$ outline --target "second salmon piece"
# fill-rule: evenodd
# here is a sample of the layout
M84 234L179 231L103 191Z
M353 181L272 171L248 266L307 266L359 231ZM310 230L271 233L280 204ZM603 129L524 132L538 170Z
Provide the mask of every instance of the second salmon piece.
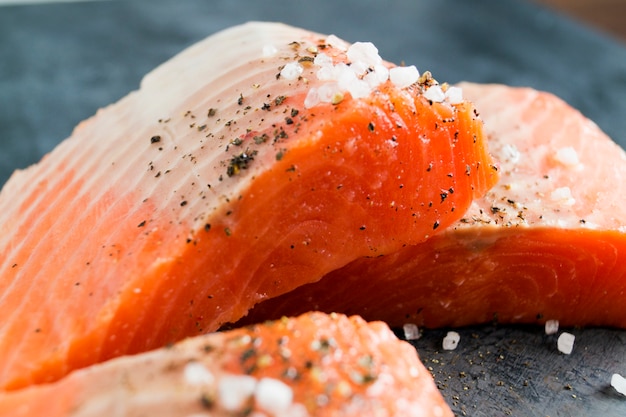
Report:
M381 256L422 241L452 224L464 214L474 197L480 196L495 182L496 176L473 105L461 98L459 89L443 89L426 73L420 75L414 67L396 67L382 60L372 43L348 44L333 36L328 37L279 24L253 23L226 30L194 45L146 76L139 89L79 125L71 136L36 165L13 175L0 195L0 388L11 389L56 380L72 370L125 354L141 352L212 330L241 318L253 305L313 281L359 258Z
M626 328L626 201L622 189L626 175L626 153L593 123L557 97L531 88L468 84L462 84L463 91L476 105L484 122L491 152L500 164L500 181L484 197L476 199L461 219L445 231L420 244L404 248L389 256L359 260L331 273L317 283L300 287L293 292L258 305L245 320L253 321L279 314L296 314L301 309L317 309L363 315L368 319L384 320L394 326L412 323L427 327L458 326L489 322L542 324L549 319L566 326L606 326Z

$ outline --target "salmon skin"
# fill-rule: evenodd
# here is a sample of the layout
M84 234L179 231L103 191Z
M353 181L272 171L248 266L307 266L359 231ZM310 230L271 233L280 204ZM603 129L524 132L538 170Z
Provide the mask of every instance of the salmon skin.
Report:
M476 199L470 208L456 224L425 242L405 248L384 257L358 260L329 274L317 283L303 286L286 295L259 304L242 322L252 322L278 314L297 314L298 310L314 309L360 314L367 319L383 320L393 326L413 323L427 327L461 326L489 322L542 324L547 320L558 320L563 326L603 326L626 328L626 213L620 185L626 177L626 153L592 122L554 95L525 88L465 83L461 85L465 95L475 103L484 122L490 150L500 166L500 181L482 198ZM375 275L375 280L363 279Z
M210 334L185 340L172 346L141 354L119 358L75 372L55 383L29 387L18 391L0 393L0 417L36 417L165 416L232 416L236 415L308 417L321 416L355 416L373 415L407 417L444 417L453 415L428 372L418 359L413 347L406 342L398 340L386 324L381 322L367 323L359 317L348 317L338 314L328 315L313 312L293 319L283 319L257 326Z
M494 185L497 176L473 105L460 97L460 90L439 85L428 73L419 74L415 67L396 67L382 60L371 43L349 44L339 39L279 24L251 23L222 31L191 47L145 76L139 89L80 124L72 135L36 165L14 174L0 193L0 388L7 390L57 380L70 371L122 355L145 351L213 330L242 317L255 304L314 281L356 259L394 253L402 247L420 242L458 221L474 199Z

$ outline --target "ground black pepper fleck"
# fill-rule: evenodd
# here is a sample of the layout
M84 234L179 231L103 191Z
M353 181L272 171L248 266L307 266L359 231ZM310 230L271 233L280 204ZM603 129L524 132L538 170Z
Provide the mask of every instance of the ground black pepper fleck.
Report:
M200 401L202 408L207 409L211 409L213 408L215 403L214 400L205 393L201 395Z
M247 169L249 163L253 160L255 155L258 154L256 150L251 151L247 149L246 150L232 157L227 168L227 175L230 177L239 173L243 169Z
M157 135L153 136L152 136L150 140L151 143L157 143L161 141L161 136Z

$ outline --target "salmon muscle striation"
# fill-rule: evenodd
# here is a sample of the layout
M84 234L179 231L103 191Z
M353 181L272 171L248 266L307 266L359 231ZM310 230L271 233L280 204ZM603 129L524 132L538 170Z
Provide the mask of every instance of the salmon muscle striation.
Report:
M620 186L626 178L626 153L592 122L555 96L528 88L463 83L463 92L477 107L484 122L490 150L500 166L500 181L484 197L475 200L468 211L456 224L425 242L405 248L384 257L358 260L329 274L316 284L308 284L291 293L260 304L243 320L250 322L279 314L296 314L301 309L316 309L362 315L369 320L384 320L394 327L409 323L428 327L461 326L487 322L540 324L555 319L563 326L607 326L626 329L626 208ZM362 279L374 275L376 280Z
M241 415L308 417L321 416L356 416L373 415L407 417L444 417L453 415L436 386L431 375L421 363L411 345L398 339L384 322L367 323L359 317L314 312L295 318L287 318L257 326L210 334L187 339L172 346L136 355L119 358L74 372L56 383L33 386L17 391L0 393L0 417L83 417L147 415L156 417L210 415L215 417Z
M396 67L382 60L371 43L350 43L276 23L250 23L225 30L197 43L146 75L137 90L78 125L72 135L36 165L12 175L0 195L0 387L9 390L58 379L70 371L125 354L145 351L213 330L239 319L255 304L316 280L356 259L384 255L422 241L457 221L473 201L494 184L497 176L473 105L459 98L459 90L445 90L426 73L419 75L415 67Z

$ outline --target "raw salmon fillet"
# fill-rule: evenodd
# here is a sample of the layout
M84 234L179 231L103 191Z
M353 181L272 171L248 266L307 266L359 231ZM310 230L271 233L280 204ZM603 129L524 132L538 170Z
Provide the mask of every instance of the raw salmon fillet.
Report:
M0 417L45 417L154 416L233 416L237 415L306 417L323 416L353 416L444 417L453 415L428 372L421 363L411 345L397 339L391 330L382 322L367 323L359 317L348 317L336 314L328 315L313 312L293 319L286 318L262 325L190 338L172 346L141 354L119 358L75 372L55 383L35 386L16 391L0 393Z
M206 333L239 319L255 304L310 283L362 256L377 257L425 240L460 218L472 202L495 183L496 176L473 105L461 98L459 90L442 88L426 73L420 75L414 67L396 67L383 61L371 43L348 44L337 38L274 23L251 23L222 31L191 47L148 74L134 92L79 125L73 134L38 164L13 175L0 193L0 389L13 389L58 379L70 371L121 355L149 350L195 335Z
M561 325L626 327L626 208L620 186L626 179L626 153L592 122L555 96L530 89L465 83L461 85L466 96L475 103L484 122L490 150L500 166L500 181L482 198L476 199L461 220L443 232L422 243L404 248L387 256L358 260L329 274L317 283L303 286L290 293L258 305L243 322L252 322L279 314L297 314L299 310L315 309L361 315L370 320L383 320L393 326L413 323L428 327L459 326L496 321L503 323L543 323L547 320L558 320Z

